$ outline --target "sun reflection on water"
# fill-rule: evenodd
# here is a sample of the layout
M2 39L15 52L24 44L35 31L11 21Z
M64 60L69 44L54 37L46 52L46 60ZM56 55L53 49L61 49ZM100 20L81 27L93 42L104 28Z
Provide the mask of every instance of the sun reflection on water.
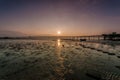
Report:
M57 43L57 44L59 48L61 44L61 40L59 39L58 38Z
M65 68L64 63L64 59L62 55L62 48L61 44L62 46L61 39L57 39L57 46L56 53L57 61L56 59L57 63L56 61L56 67L53 68L57 71L54 71L57 73L55 73L58 77L59 75L59 79L61 80L64 80L65 78L64 79L65 73Z

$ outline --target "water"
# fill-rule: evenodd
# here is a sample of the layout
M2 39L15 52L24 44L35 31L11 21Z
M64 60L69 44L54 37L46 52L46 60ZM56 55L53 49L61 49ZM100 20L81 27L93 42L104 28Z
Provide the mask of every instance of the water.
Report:
M120 73L120 69L117 67L115 66L120 66L120 58L116 57L120 55L119 45L112 47L114 46L100 44L96 43L85 43L67 41L63 41L59 39L54 41L50 40L0 40L0 80L93 80L97 79L87 75L88 72L94 75L95 76L98 74L94 74L94 71L98 71L101 76L107 80L111 74L116 76L119 77ZM109 55L100 51L95 50L96 49L101 49L101 50L115 53L115 55ZM94 48L96 48L94 49L87 48L85 48L79 45L79 44L85 45L85 46Z

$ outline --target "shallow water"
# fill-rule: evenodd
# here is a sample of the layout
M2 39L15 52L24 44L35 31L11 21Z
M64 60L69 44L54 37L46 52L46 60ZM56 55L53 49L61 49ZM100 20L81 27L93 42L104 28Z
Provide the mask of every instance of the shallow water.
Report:
M59 39L55 41L49 40L0 40L0 80L94 80L96 79L85 74L89 71L98 71L100 75L104 76L104 72L106 74L114 74L118 76L120 75L120 69L115 66L120 66L120 58L116 57L120 54L119 46L113 47L109 45L106 45L94 43L84 43L67 41L63 41ZM101 50L115 53L115 55L110 55L106 54L101 51L99 51L95 50L96 49L101 49ZM88 46L93 48L94 47L95 49L86 48L83 47L78 44L84 44L82 45Z

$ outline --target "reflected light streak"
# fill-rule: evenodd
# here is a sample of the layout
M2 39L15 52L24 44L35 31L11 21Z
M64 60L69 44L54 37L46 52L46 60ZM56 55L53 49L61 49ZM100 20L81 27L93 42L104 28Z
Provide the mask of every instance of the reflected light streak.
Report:
M64 61L64 57L62 57L61 53L62 53L61 40L59 39L57 39L57 55L56 53L57 59L57 66L58 64L60 65L55 67L57 75L60 77L60 80L64 80L64 77L66 73L65 72L66 68L65 70Z
M58 47L60 47L61 43L59 42L62 40L58 39L57 42Z

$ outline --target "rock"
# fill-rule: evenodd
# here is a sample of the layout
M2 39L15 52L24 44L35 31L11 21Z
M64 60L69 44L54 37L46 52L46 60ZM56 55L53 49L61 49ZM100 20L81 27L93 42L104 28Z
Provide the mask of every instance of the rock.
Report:
M119 58L120 58L120 56L116 56Z
M65 47L63 44L62 47Z
M90 49L94 50L96 49L91 47Z
M101 52L109 54L108 53L110 52L104 51Z
M108 53L108 55L115 55L115 53Z
M100 73L98 71L90 70L91 71L87 71L86 75L89 77L94 78L92 79L100 80L102 77Z
M8 52L3 53L6 55L4 56L8 56L12 55Z
M114 66L119 69L120 69L120 66Z
M97 49L97 51L101 51L103 50Z

